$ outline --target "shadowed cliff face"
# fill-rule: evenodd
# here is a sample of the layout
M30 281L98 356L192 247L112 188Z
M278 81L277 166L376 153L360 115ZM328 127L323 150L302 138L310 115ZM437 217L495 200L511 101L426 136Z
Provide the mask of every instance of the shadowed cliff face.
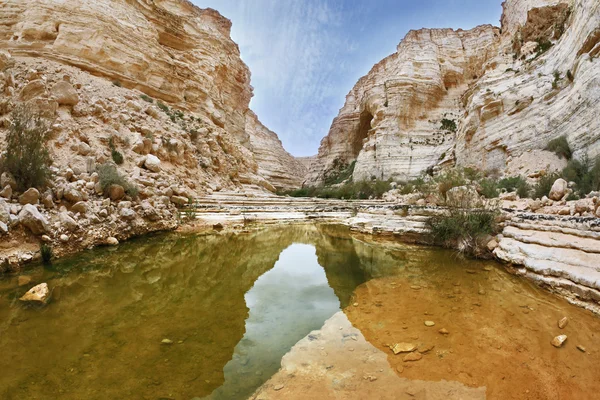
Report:
M0 376L0 397L8 399L24 398L36 393L45 393L51 398L148 398L176 396L187 398L207 396L223 385L213 396L250 393L277 371L280 359L295 343L348 303L355 287L371 277L371 271L363 269L356 249L364 246L363 242L352 240L346 228L309 226L270 229L249 234L196 236L166 235L132 241L116 248L101 248L55 264L50 268L38 267L30 271L31 283L18 288L16 277L0 281L0 327L2 359L0 368L13 372ZM42 309L23 306L17 300L30 286L46 281L53 291L51 304ZM163 339L173 340L173 344L160 344Z
M504 4L501 29L490 26L480 26L467 31L446 29L425 29L409 32L399 45L396 53L384 59L356 84L346 98L346 102L321 144L318 157L311 165L307 184L321 184L335 166L356 161L354 179L406 179L416 177L428 169L454 165L471 166L486 170L520 170L520 162L533 173L547 167L535 161L550 140L566 134L577 158L586 155L592 158L600 153L599 129L595 106L599 100L598 81L600 64L595 56L600 53L600 35L597 28L600 21L600 4L594 0L578 0L571 2L556 0L508 0ZM550 48L542 53L537 51L538 41L550 43ZM449 129L443 120L452 120L457 127ZM374 117L365 129L365 115ZM519 158L530 152L533 156L526 160Z

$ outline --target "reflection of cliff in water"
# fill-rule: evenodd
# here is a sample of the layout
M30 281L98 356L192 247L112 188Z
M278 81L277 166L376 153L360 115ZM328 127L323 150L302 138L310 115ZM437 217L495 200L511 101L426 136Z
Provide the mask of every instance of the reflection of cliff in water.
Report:
M244 336L249 313L245 296L261 275L273 268L281 253L295 242L315 246L318 262L324 269L327 280L342 306L346 306L355 287L369 278L374 271L372 264L364 268L359 256L367 244L351 239L346 228L326 226L275 227L255 233L199 236L164 235L133 241L115 248L98 249L55 264L52 270L36 269L29 272L37 283L47 281L53 289L53 304L41 310L24 308L13 300L27 289L17 288L14 280L0 280L0 350L3 355L0 368L11 373L0 375L0 393L5 399L22 398L35 393L47 393L49 397L67 399L82 398L155 397L175 395L182 397L206 396L224 383L224 367L233 357L235 348ZM174 341L173 345L160 345L164 338ZM309 332L295 332L301 338Z

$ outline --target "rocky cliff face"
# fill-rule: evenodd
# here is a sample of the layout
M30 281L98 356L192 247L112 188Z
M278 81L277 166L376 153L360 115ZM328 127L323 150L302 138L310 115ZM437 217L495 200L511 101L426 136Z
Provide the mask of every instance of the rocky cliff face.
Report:
M0 153L5 151L5 138L13 120L13 111L25 107L28 115L41 114L49 128L48 145L52 161L52 178L46 187L31 191L23 198L11 176L2 173L0 184L0 237L12 242L10 255L0 249L0 263L5 259L17 264L20 256L11 250L27 240L37 249L38 241L34 235L46 235L44 239L60 254L177 225L176 205L185 205L189 199L224 189L234 190L291 188L300 185L304 169L282 147L276 135L266 129L248 108L252 93L249 70L241 60L238 47L229 36L231 22L213 10L197 8L185 0L71 0L57 1L9 0L3 2L0 14ZM123 182L115 188L102 187L101 167L114 161Z
M250 111L246 114L246 132L248 136L248 142L247 146L253 154L258 166L258 174L263 177L277 189L287 190L301 187L305 176L307 172L306 166L300 161L284 150L281 142L275 133L271 131L262 124L254 112Z
M74 66L90 75L102 77L129 91L113 91L104 102L114 103L115 99L131 96L138 102L141 93L166 104L185 121L183 130L200 132L200 136L210 136L217 143L228 142L229 158L214 149L209 138L200 145L205 151L196 152L197 163L188 162L188 168L210 170L216 168L216 178L195 177L197 181L206 183L207 187L245 183L257 184L272 190L273 186L258 174L257 160L239 142L247 139L246 122L252 92L249 69L241 60L238 47L230 38L231 22L212 9L201 9L184 0L138 1L48 1L10 0L4 3L0 19L0 48L7 49L23 68L38 68L34 64L41 59L47 61L46 65L63 65ZM17 80L17 85L25 85L39 77L44 84L63 79L57 66L55 75L53 70L41 71L38 75ZM83 87L83 83L75 82L79 95L93 97L89 87ZM13 95L18 95L21 87L7 84L6 93L14 102ZM113 123L115 130L139 130L127 123ZM269 149L278 154L284 151L279 142L274 142ZM163 132L175 131L176 127L163 126ZM184 147L195 143L178 138ZM46 94L43 90L40 96L30 95L44 99ZM154 139L164 135L156 131ZM204 174L191 171L191 176ZM15 75L9 71L5 75Z
M551 139L566 134L577 157L600 155L597 112L600 93L600 65L596 57L600 51L600 4L594 0L557 1L537 0L508 0L503 4L502 29L482 25L469 31L442 29L411 31L399 45L396 53L377 64L350 92L327 137L323 138L317 160L312 164L307 184L320 184L330 174L356 161L354 179L407 179L444 166L456 165L473 166L487 170L511 171L535 173L554 161L542 150Z

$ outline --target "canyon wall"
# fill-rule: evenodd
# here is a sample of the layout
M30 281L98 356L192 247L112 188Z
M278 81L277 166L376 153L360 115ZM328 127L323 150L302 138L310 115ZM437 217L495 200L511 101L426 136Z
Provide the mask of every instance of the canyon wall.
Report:
M188 162L187 168L193 170L182 178L194 178L200 187L233 187L242 184L255 184L271 190L282 185L276 180L268 183L258 171L268 170L271 165L263 165L241 143L249 138L246 126L252 92L249 69L241 60L238 46L230 38L231 22L214 10L198 8L186 0L143 0L95 1L8 0L3 3L0 15L0 48L7 50L22 68L47 69L36 76L46 84L62 78L59 65L71 66L90 75L89 82L93 81L92 76L100 77L126 90L103 91L105 102L128 96L139 103L140 93L167 105L175 115L183 117L172 126L163 126L163 131L153 135L155 140L172 132L181 145L190 147L189 156L197 159L195 164ZM36 79L12 79L13 72L6 72L17 86L10 84L5 91L9 98L20 93L21 87ZM100 91L75 81L80 97L99 95ZM137 130L127 124L112 122L116 131ZM267 149L277 154L285 152L277 140ZM194 139L187 140L185 131L180 137L179 129L193 132ZM50 98L42 92L38 99ZM222 155L223 143L228 154ZM51 76L56 65L57 75ZM150 148L150 153L162 157ZM194 146L204 150L193 151ZM287 177L288 181L295 182L293 178ZM198 136L201 143L195 143Z
M600 124L596 116L600 94L600 65L597 56L600 51L600 3L596 0L551 1L545 0L508 0L503 5L502 28L480 26L468 31L445 29L425 29L409 32L394 54L381 61L352 89L326 137L322 140L317 159L311 165L306 185L322 184L327 177L354 163L354 179L388 179L405 180L452 165L471 166L487 170L535 175L549 163L556 164L551 154L542 150L550 140L565 134L578 157L600 155Z

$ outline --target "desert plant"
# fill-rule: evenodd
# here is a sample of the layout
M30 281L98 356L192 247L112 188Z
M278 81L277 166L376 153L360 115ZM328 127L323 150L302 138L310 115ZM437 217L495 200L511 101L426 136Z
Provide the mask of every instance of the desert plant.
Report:
M534 199L535 197L540 199L544 197L544 196L548 196L553 184L561 176L557 173L553 173L542 176L534 186L532 190Z
M50 176L49 166L51 161L47 146L49 131L48 127L40 114L32 112L28 107L20 106L11 113L12 120L6 138L7 145L2 162L1 169L12 174L16 181L18 188L22 191L32 187L42 188Z
M559 157L563 157L569 161L572 157L572 151L568 142L567 137L564 135L550 141L545 148L545 150L553 152L559 156Z
M111 151L111 156L114 162L118 165L119 165L123 164L124 160L124 158L122 154L117 150L115 145L114 142L114 137L111 136L109 140L109 147Z
M596 158L595 162L592 164L587 156L584 156L581 160L571 159L561 173L562 177L569 182L575 182L575 196L584 197L592 191L600 190L600 156Z
M450 248L454 248L465 254L477 257L484 253L481 243L483 238L496 233L497 228L496 219L499 212L492 208L468 209L451 205L446 212L429 218L426 224L435 243Z
M452 132L456 132L457 128L457 126L456 121L445 118L441 120L441 129L444 130Z
M491 178L483 178L479 183L481 188L480 192L485 198L490 199L497 198L499 193L498 184L498 180Z
M159 109L168 114L170 111L169 107L165 105L165 104L160 101L157 101L157 105Z
M436 177L435 180L438 185L438 190L440 195L445 199L447 192L451 189L455 187L463 186L467 183L465 178L462 172L455 169L451 169Z
M516 191L520 198L524 198L528 197L531 190L531 188L525 179L520 176L514 177L508 177L503 179L498 182L498 188L504 189L508 192Z
M110 185L118 185L122 186L127 194L133 198L137 197L139 193L138 187L132 184L124 177L118 172L117 167L113 164L108 162L103 164L98 167L98 174L100 186L105 195L107 195Z
M47 244L43 243L40 247L40 252L42 260L44 264L50 264L53 257L53 250L51 246Z
M139 97L145 101L149 103L153 103L154 101L155 100L147 95L143 94Z

